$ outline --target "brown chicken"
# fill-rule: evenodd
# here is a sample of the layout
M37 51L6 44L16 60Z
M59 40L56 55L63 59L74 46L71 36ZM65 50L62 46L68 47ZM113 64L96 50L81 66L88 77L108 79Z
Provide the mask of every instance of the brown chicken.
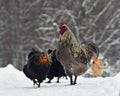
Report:
M57 52L56 51L57 58L61 63L63 66L66 73L70 78L70 84L72 85L76 84L77 76L78 76L86 72L88 68L87 65L87 64L90 60L93 55L94 52L93 51L91 47L89 46L84 45L80 45L77 41L76 38L70 29L67 25L68 24L62 23L60 25L60 39L58 47ZM73 81L73 76L75 77ZM88 43L87 45L89 45Z
M101 76L102 76L102 75L104 71L104 63L99 59L98 58L96 55L97 54L94 54L92 60L93 58L93 63L91 67L92 71L91 72L92 76L96 77Z

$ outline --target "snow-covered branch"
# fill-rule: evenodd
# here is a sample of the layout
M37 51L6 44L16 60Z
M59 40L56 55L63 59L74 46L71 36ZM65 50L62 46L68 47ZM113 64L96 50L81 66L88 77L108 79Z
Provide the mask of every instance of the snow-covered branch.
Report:
M117 29L113 32L112 32L108 38L106 38L106 40L102 42L99 46L100 48L106 44L104 43L106 43L112 40L112 37L118 33L119 31L119 29Z
M110 0L106 6L105 6L101 12L99 12L99 13L96 17L94 21L95 23L98 19L99 21L99 19L107 10L112 4L112 2L115 0Z

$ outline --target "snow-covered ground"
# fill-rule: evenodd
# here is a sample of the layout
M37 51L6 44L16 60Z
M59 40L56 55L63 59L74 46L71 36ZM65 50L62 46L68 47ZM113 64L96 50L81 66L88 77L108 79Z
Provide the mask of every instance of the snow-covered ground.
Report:
M0 96L120 96L120 73L113 77L101 78L102 77L96 78L85 78L81 76L79 76L78 80L76 85L69 85L69 80L64 79L66 78L61 78L60 81L62 83L56 83L55 84L56 80L55 78L51 84L44 83L47 81L45 81L42 83L40 88L33 88L32 83L32 81L25 77L25 75L21 72L16 69L11 65L8 65L8 66L4 68L0 68Z

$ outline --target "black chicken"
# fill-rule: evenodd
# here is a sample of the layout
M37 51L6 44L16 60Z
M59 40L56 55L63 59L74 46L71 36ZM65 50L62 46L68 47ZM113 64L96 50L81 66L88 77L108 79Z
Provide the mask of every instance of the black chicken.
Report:
M55 77L59 77L57 79L57 83L59 83L59 81L60 77L65 76L66 78L66 75L62 65L61 64L57 59L56 56L56 50L53 50L53 52L50 48L48 51L48 54L51 54L51 57L52 61L50 69L48 74L47 77L49 80L47 83L51 83L51 80Z
M33 86L35 86L35 84L39 86L37 87L40 87L40 83L44 82L42 81L46 79L47 75L48 72L50 67L49 58L48 54L44 52L41 52L35 49L31 49L33 50L29 53L28 57L28 61L26 65L24 65L23 70L24 73L27 77L33 81Z

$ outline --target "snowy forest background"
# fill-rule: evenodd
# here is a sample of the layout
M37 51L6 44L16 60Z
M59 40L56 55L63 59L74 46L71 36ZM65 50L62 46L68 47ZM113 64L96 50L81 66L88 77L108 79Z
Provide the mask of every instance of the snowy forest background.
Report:
M91 41L95 42L100 49L100 54L104 57L101 59L105 62L109 62L106 64L106 68L109 69L112 74L114 73L120 72L120 17L120 0L0 0L0 66L3 67L7 65L8 64L13 64L17 69L22 70L23 65L25 65L27 61L27 56L30 51L33 47L37 47L38 48L42 51L47 51L48 48L56 48L57 43L59 39L58 28L58 24L62 21L66 21L70 27L74 32L77 38L80 43L86 41Z

